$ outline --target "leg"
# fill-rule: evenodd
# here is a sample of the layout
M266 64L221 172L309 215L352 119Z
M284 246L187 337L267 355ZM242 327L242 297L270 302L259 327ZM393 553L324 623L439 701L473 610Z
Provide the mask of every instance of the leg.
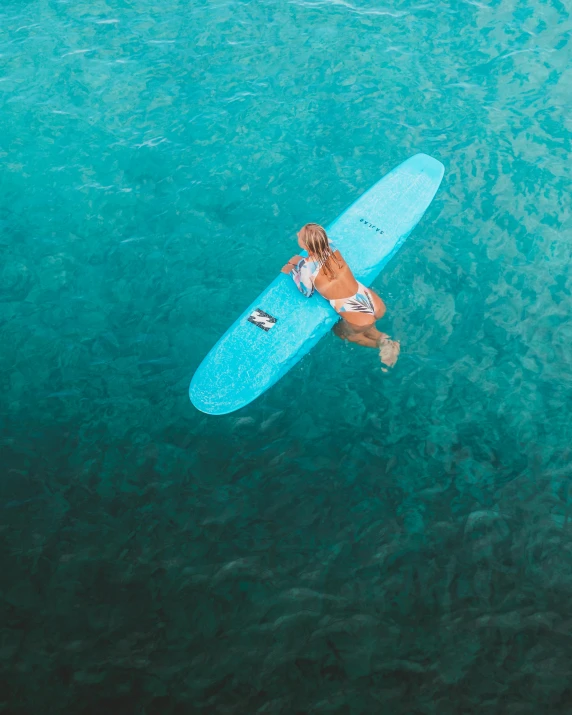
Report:
M382 338L387 338L389 337L386 333L380 332L376 327L374 323L364 334L368 337L376 341L376 345Z
M400 351L400 346L399 341L394 341L390 339L388 335L377 330L374 324L363 326L353 326L346 321L342 319L334 326L333 331L340 339L345 340L367 347L378 349L381 362L387 367L382 367L382 371L386 372L388 368L393 367L397 361Z
M393 367L397 361L400 353L400 345L399 341L391 340L388 335L377 330L375 324L364 334L368 337L375 339L379 351L381 362L388 367ZM382 299L370 287L368 289L375 311L375 316L376 320L382 318L386 311L386 307ZM387 368L382 368L383 371L387 371Z
M352 336L348 336L347 340L349 341L365 347L368 347L378 349L378 341L374 339L368 337L364 334L359 334L359 333Z
M351 325L346 320L342 319L333 327L333 332L341 339L361 345L365 347L378 348L378 340L384 335L375 329L375 325L355 326ZM371 333L372 329L375 332Z

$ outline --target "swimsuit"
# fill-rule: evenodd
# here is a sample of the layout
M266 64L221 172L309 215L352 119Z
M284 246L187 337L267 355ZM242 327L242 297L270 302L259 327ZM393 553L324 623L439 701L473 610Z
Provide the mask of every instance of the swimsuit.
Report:
M358 291L350 297L330 300L330 304L338 314L349 312L368 314L374 316L375 310L370 291L362 284L358 282ZM292 270L292 276L298 288L306 297L310 297L313 293L315 288L315 280L323 264L318 261L307 258L302 258ZM334 246L329 244L333 254L336 250Z

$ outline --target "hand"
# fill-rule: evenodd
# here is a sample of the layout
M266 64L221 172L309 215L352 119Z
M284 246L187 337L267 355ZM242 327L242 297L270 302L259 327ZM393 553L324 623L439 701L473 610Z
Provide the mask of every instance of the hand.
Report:
M297 255L293 256L287 264L285 264L281 270L281 272L287 274L291 273L296 264L304 257Z

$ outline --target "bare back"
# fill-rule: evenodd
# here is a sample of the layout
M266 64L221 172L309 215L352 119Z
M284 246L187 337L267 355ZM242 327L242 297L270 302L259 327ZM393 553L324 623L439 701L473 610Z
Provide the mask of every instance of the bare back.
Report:
M328 300L340 299L355 294L358 289L358 283L348 265L343 258L339 251L335 251L334 256L335 260L329 261L335 273L335 278L329 278L322 269L315 278L315 285L320 294ZM338 268L341 263L342 268Z

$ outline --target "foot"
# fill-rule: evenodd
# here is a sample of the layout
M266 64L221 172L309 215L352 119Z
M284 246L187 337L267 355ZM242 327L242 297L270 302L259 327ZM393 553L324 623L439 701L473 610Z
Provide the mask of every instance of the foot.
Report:
M382 371L387 372L387 368L393 367L397 361L400 353L400 345L399 341L391 340L389 336L383 333L382 336L378 341L377 345L379 349L379 354L382 364L387 367L382 367Z

